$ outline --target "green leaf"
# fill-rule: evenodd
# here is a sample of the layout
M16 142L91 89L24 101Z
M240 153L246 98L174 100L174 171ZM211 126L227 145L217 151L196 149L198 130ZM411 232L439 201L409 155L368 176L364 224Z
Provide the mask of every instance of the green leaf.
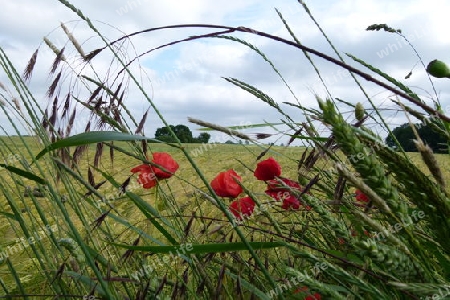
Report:
M2 215L13 220L18 221L20 220L13 214L4 212L0 212L0 215Z
M40 184L47 184L47 181L38 176L33 174L33 173L14 167L3 164L0 164L0 166L22 177L24 177L31 180L36 182Z
M209 253L230 252L237 251L248 250L244 242L237 242L235 243L226 243L204 244L191 244L167 246L135 246L120 244L112 243L113 245L131 250L164 254L178 252L183 251L183 249L186 249L185 254L200 254ZM280 247L284 246L284 243L278 242L249 242L250 246L255 250L259 250L264 249Z
M63 139L51 144L44 149L36 156L36 160L40 159L42 156L51 151L61 148L76 146L91 144L109 141L125 141L146 140L150 140L154 142L161 142L141 135L132 135L132 134L113 131L93 131L79 134Z

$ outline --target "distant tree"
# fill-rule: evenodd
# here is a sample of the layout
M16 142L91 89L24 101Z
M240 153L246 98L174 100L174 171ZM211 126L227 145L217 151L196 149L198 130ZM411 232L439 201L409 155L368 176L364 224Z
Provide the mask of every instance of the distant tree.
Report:
M425 126L420 126L418 130L419 135L425 143L429 145L433 152L438 153L447 153L449 152L448 145L448 138L445 137L443 133L438 131L438 129L432 127L432 126L428 124Z
M210 139L211 135L207 133L200 133L198 137L194 138L194 143L206 143L204 144L208 143L209 139Z
M155 133L155 138L161 141L166 142L172 143L176 141L175 140L170 133L168 127L160 127L162 128L157 128L157 129ZM173 129L176 128L172 125L170 125L170 129L171 127L172 131L176 131Z
M428 123L423 125L421 124L416 124L417 131L420 137L425 143L429 145L433 152L438 153L448 153L448 150L445 145L447 143L447 139L440 133ZM411 127L409 123L405 123L400 126L395 128L392 132L402 147L406 152L417 152L417 149L413 141L416 138ZM386 144L390 147L397 148L395 141L393 136L389 135L385 140Z
M405 123L400 126L395 128L392 132L393 136L391 135L388 136L385 141L387 145L387 146L395 148L397 148L394 137L396 138L404 150L404 151L409 152L413 152L417 151L417 150L412 140L414 139L414 135L409 123Z
M180 124L175 126L170 124L169 127L165 127L157 128L155 134L155 138L161 141L171 143L175 143L176 141L174 137L170 133L169 128L171 129L182 143L208 143L211 136L207 133L201 133L198 137L194 138L192 133L190 129L184 125Z
M174 131L175 133L182 143L192 143L193 141L193 136L191 131L187 126L179 124L174 127Z
M227 144L235 144L232 140L228 140L224 143Z

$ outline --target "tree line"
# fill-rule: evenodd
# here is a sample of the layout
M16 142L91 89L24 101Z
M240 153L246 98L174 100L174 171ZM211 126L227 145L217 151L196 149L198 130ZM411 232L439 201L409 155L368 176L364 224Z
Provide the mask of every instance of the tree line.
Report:
M449 153L447 139L444 133L445 129L434 123L427 123L423 124L412 124L414 125L419 136L435 153ZM393 130L391 135L388 136L385 140L386 145L395 149L399 148L393 137L395 137L405 152L417 152L417 149L413 141L416 137L410 123L404 123ZM211 137L211 135L205 132L201 133L196 137L194 137L192 131L187 126L180 124L176 125L169 125L170 129L176 134L181 143L208 143ZM168 127L159 127L155 133L155 138L161 141L169 143L176 143L175 138L170 133ZM232 141L228 141L225 143L233 143Z
M445 129L435 123L426 123L424 124L414 124L418 134L423 141L432 149L434 153L449 153L449 151L447 143L448 139L445 135ZM400 126L395 128L392 132L393 135L390 135L385 139L386 145L395 149L398 148L397 144L395 143L394 136L398 141L401 146L405 152L416 152L418 151L413 141L415 139L417 139L409 123L405 123Z

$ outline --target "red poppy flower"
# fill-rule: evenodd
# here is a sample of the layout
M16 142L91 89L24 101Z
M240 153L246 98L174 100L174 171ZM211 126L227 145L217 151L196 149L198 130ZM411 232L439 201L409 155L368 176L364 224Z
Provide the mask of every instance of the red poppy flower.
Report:
M286 210L290 209L291 208L295 210L299 209L300 205L301 205L300 202L295 196L291 195L292 196L283 199L282 208Z
M250 216L253 212L255 205L254 201L249 197L245 197L237 200L235 200L229 205L230 210L237 219L242 220L243 215L247 216Z
M157 152L153 153L153 158L152 162L162 167L169 172L166 172L157 167L153 167L155 175L158 179L163 179L171 177L178 169L179 167L178 163L170 156L170 154L163 152Z
M157 167L154 167L147 164L142 164L130 170L133 173L139 173L138 182L143 185L143 188L149 189L153 187L157 184L157 180L165 179L170 177L176 172L179 167L178 163L167 153L159 152L154 152L152 162L160 166L169 172L164 171Z
M258 163L256 168L254 172L254 176L259 180L263 180L264 181L269 180L273 180L276 176L280 176L281 174L281 167L277 161L272 157L269 158Z
M227 197L236 198L243 190L241 186L236 181L241 181L241 177L233 170L231 169L224 172L219 173L211 182L211 186L217 195L221 197Z
M281 191L268 189L268 190L265 191L265 193L277 201L281 201L285 198L290 196L290 193L287 191Z
M306 298L305 296L305 300L321 300L321 296L320 294L316 292L314 295L308 295Z
M157 183L156 177L151 166L147 164L143 164L131 169L131 172L135 173L139 173L138 182L143 185L143 188L148 189L154 187Z
M361 202L369 202L369 199L367 195L366 195L358 189L355 191L355 195L356 201Z
M269 180L268 183L268 189L264 192L273 198L278 201L283 201L282 208L286 210L291 209L299 209L301 203L299 200L290 190L277 180ZM300 184L292 180L285 178L279 178L282 182L293 190L297 190L299 192L303 191Z

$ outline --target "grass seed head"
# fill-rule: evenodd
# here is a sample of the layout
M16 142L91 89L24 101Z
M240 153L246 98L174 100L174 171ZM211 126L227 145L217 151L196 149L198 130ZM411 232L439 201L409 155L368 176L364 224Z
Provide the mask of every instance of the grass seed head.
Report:
M64 24L65 23L61 23L61 27L73 45L82 58L84 59L86 56L81 46L72 34Z

